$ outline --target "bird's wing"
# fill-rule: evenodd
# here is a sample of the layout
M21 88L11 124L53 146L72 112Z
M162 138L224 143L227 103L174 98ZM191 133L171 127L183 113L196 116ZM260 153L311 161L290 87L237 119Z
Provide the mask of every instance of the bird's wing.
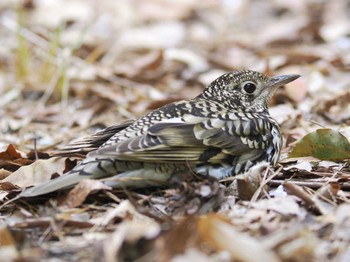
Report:
M186 161L193 164L206 163L204 162L218 163L229 156L241 155L261 147L256 143L250 142L261 136L258 131L252 132L249 129L246 136L244 133L245 129L251 127L253 123L251 119L222 119L199 117L188 117L184 116L183 118L173 119L153 124L150 126L145 134L127 139L112 145L101 148L91 153L90 156L109 156L119 160L150 162L161 162L170 163Z
M97 149L107 141L113 136L118 133L122 130L134 123L134 120L129 120L120 124L111 126L99 131L92 135L85 137L79 139L72 142L60 149L53 153L56 156L70 156L75 154L84 155L88 153Z

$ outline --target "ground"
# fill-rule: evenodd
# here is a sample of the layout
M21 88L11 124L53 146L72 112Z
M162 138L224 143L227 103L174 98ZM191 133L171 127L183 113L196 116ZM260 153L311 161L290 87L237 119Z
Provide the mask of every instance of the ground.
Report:
M271 101L270 112L280 125L284 139L283 150L279 164L274 169L263 164L246 174L219 181L197 177L185 177L168 188L153 188L145 190L113 190L98 181L85 181L73 190L36 198L19 200L2 206L0 213L0 257L6 261L32 261L54 259L58 261L234 261L350 261L350 170L348 160L350 156L350 90L350 2L346 0L330 1L227 1L193 0L181 1L161 0L85 1L81 0L43 1L4 1L0 3L0 180L0 204L13 197L23 188L49 179L71 169L81 158L52 157L54 152L74 139L92 134L108 126L139 117L151 110L173 101L195 97L208 84L222 73L239 69L251 69L271 75L300 74L301 78L278 90Z

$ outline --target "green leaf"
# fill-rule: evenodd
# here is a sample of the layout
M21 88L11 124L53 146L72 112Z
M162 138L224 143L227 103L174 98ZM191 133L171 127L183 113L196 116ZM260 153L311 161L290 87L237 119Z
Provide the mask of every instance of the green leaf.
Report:
M322 160L341 160L350 159L350 144L347 138L337 131L330 129L319 129L304 136L297 144L290 154L289 157L297 157L312 156Z

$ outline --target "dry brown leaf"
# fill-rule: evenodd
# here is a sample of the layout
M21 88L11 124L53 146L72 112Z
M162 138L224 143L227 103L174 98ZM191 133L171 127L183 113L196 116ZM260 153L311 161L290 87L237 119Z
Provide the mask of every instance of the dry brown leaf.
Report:
M105 225L109 224L111 220L117 217L125 219L121 222L115 230L106 240L103 247L106 261L114 261L118 254L121 248L124 243L135 243L141 239L152 239L159 235L161 229L159 224L154 220L150 218L139 213L131 203L127 200L121 202L118 206L112 208L106 212L104 216L96 219L90 220L97 225Z
M21 167L22 166L27 165L32 163L33 161L26 158L23 158L22 156L15 148L12 144L8 144L6 151L0 152L0 168L3 168L10 171L14 171Z
M302 158L304 159L299 159L298 158L297 163L288 165L283 168L285 170L296 171L301 172L301 171L309 173L312 171L313 165L310 161L310 157L309 159L306 159Z
M107 209L107 210L102 216L93 218L89 221L92 223L96 225L97 226L101 226L103 227L108 225L112 221L118 217L121 218L128 218L130 215L134 220L143 221L147 223L152 223L155 221L154 220L138 212L134 206L133 206L129 200L123 200L120 204L116 205L113 204L111 208Z
M6 191L10 191L14 189L18 189L18 187L9 182L1 182L0 180L0 190Z
M10 232L7 227L1 226L0 229L0 248L6 246L15 246L16 243L15 242L13 238L11 233Z
M256 239L243 232L238 231L226 218L216 214L211 214L199 218L197 224L199 233L202 240L217 250L224 250L228 252L233 260L254 262L267 261L279 261L278 257L271 251L263 247L260 242Z
M0 254L1 260L6 261L13 261L17 259L19 255L19 254L16 247L16 243L10 231L9 230L6 226L0 226Z
M182 181L180 188L166 190L164 195L165 199L165 204L167 208L175 215L175 214L179 216L185 214L189 215L200 214L204 214L217 209L222 202L224 198L224 194L225 190L223 186L216 180L208 178L198 182L191 181L193 182Z
M2 0L1 4L0 93L0 147L3 152L10 143L25 152L34 151L4 161L0 152L0 167L5 169L3 177L34 160L46 157L37 150L53 150L74 138L81 137L98 129L121 122L126 118L134 118L175 99L192 98L219 75L237 69L252 69L272 75L294 73L303 75L299 80L277 91L271 104L270 112L280 125L285 143L281 153L283 159L299 139L316 128L315 124L341 131L346 138L350 138L349 120L350 46L349 0L327 1L227 1L199 0L67 1L16 1ZM276 169L273 180L266 179L270 187L279 186L276 191L254 201L243 201L226 194L224 186L235 177L220 184L216 181L181 181L179 188L138 190L129 194L122 192L99 194L98 199L107 199L102 203L90 202L73 209L57 208L57 199L53 198L41 205L43 198L26 199L6 205L1 211L0 224L6 224L16 243L0 249L0 259L31 261L43 260L106 261L155 261L226 261L247 259L262 252L273 253L283 261L349 261L349 228L350 170L348 162L334 163L304 158L297 160L285 159L280 162L285 169ZM13 196L19 190L10 182L0 182L0 200ZM241 193L260 192L258 180L248 180L240 185ZM57 170L40 171L30 176L48 173L38 179L38 183L50 179ZM93 187L73 195L80 203ZM228 216L198 216L217 211ZM139 212L128 202L123 200L131 196ZM22 178L30 185L33 178ZM65 163L66 172L73 166ZM14 246L19 250L14 253L10 249ZM200 232L199 223L204 225Z
M84 179L79 182L64 198L59 200L59 205L64 207L71 208L77 207L84 203L84 202L89 194L96 191L101 190L110 190L112 189L101 182L102 181L88 179Z
M22 167L13 173L9 176L2 180L2 182L9 182L22 188L34 185L38 185L51 179L51 175L55 173L62 174L65 167L65 158L54 157L49 159L42 160L38 160L32 164L27 166Z
M163 50L156 51L150 52L145 55L141 56L139 56L130 62L129 63L125 63L118 65L115 66L115 73L120 74L122 74L130 78L133 78L144 75L148 72L153 72L154 74L156 70L162 68L160 68L163 63L164 59Z
M6 170L2 168L1 170L0 168L0 180L1 180L9 176L12 172Z
M144 226L146 225L139 221L125 221L119 225L117 229L105 240L103 248L105 256L105 261L110 262L114 262L120 253L123 253L123 244L127 243L130 244L134 244L138 241L142 239L151 239L159 234L159 225L150 225ZM138 251L139 253L141 248L140 247Z
M317 193L318 193L317 196L322 199L329 200L331 204L332 202L335 203L336 203L336 197L338 193L341 188L340 184L336 183L329 183L331 184L326 184L321 188L319 189Z
M182 63L186 65L188 69L187 70L187 74L189 78L191 74L204 72L209 69L207 68L209 67L208 62L204 59L205 58L194 51L186 49L172 48L170 49L166 49L164 54L166 62L167 61L177 61Z
M245 173L241 175L236 176L236 177L238 196L241 200L251 200L254 195L256 192L260 187L262 180L262 178L266 170L269 166L269 164L265 162L262 162L257 165L253 167L248 171ZM268 191L268 186L264 184L264 189ZM261 192L257 192L260 193L261 195Z
M346 93L336 96L333 98L328 100L322 101L315 106L314 110L318 113L324 116L329 120L335 123L343 123L347 121L349 122L350 120L350 92L346 92Z
M190 216L183 219L177 224L174 225L163 237L158 239L156 244L157 256L157 262L166 261L170 261L172 257L176 256L176 255L184 253L188 249L194 247L200 247L200 238L196 223L198 218ZM168 244L171 243L171 245Z
M0 160L13 160L18 158L22 158L22 157L20 153L16 151L15 147L11 144L9 144L6 150L2 152L0 152Z

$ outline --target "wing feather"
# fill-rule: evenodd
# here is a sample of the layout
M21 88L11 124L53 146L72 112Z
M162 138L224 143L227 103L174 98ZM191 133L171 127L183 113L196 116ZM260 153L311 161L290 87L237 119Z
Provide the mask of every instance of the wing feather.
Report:
M237 125L237 120L228 120L224 121L220 120L205 118L203 117L201 123L196 116L195 123L186 122L186 120L171 122L171 119L165 122L156 123L150 126L146 134L126 139L118 143L98 149L93 154L113 157L120 160L148 162L163 162L170 163L186 161L193 164L197 164L205 162L218 162L231 157L256 150L253 143L249 144L242 140L241 136L232 131L240 129L233 125ZM246 123L240 123L245 129L249 129L249 118Z
M131 125L135 120L129 120L120 124L111 126L99 131L92 135L85 137L79 139L72 142L60 149L53 154L56 156L69 156L75 154L80 154L85 155L88 153L97 149L117 133Z

